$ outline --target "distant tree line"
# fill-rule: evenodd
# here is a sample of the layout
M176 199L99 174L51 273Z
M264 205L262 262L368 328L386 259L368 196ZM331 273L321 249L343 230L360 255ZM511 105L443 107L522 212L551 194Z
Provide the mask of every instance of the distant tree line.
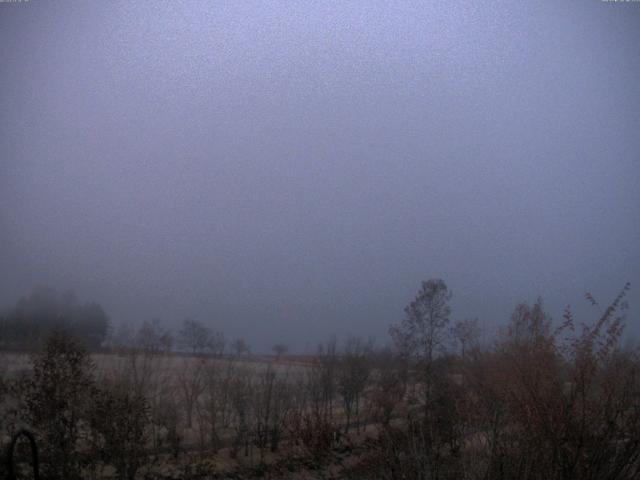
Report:
M103 308L96 302L82 303L77 303L72 292L58 294L53 289L45 287L38 287L27 296L19 300L15 306L4 312L0 312L0 349L32 349L39 346L54 332L62 332L78 340L87 348L91 350L98 348L106 339L109 328L109 319Z

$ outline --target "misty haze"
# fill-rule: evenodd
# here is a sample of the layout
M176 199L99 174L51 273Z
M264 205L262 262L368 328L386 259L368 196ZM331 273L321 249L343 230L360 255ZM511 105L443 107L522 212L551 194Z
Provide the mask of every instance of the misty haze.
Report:
M632 479L640 476L640 241L640 2L588 0L578 2L176 1L166 2L0 0L0 418L1 478L86 479L333 478L430 479ZM31 440L40 454L33 461Z

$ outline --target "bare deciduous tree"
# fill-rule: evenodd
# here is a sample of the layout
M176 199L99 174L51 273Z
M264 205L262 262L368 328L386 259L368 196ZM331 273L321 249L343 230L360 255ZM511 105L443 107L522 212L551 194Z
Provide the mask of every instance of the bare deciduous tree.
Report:
M241 356L244 354L248 354L250 351L249 347L245 341L245 340L241 338L237 338L232 344L231 346L234 352L237 356Z
M289 350L288 346L286 344L278 343L279 344L275 344L272 348L272 350L278 359L287 353Z
M232 445L231 452L231 457L237 457L241 448L244 448L244 455L249 456L250 432L251 428L250 421L251 398L253 386L252 377L249 372L244 369L238 369L229 386L230 388L231 404L234 411L234 427L235 433Z
M134 480L138 470L147 460L146 444L148 436L149 411L146 399L133 391L125 383L105 382L93 393L89 419L89 425L92 431L94 454L106 463L114 465L119 480Z
M405 309L405 317L400 324L390 327L390 333L398 349L402 352L415 357L427 364L431 363L438 349L443 348L445 336L451 310L449 304L452 295L444 281L440 279L432 279L422 283L421 289L416 297Z
M203 360L198 358L183 357L181 363L181 369L180 373L177 377L177 383L185 413L186 419L186 424L187 428L191 428L193 424L193 413L197 403L205 388L205 364Z
M454 339L460 346L460 354L463 361L466 359L466 354L469 348L477 345L477 343L480 333L477 319L464 319L456 322L452 328L451 332Z
M364 342L358 338L352 337L347 340L341 357L339 362L337 382L343 402L346 417L344 431L348 433L354 414L358 432L360 425L359 418L361 398L371 371L371 360L370 355L372 348L372 341Z

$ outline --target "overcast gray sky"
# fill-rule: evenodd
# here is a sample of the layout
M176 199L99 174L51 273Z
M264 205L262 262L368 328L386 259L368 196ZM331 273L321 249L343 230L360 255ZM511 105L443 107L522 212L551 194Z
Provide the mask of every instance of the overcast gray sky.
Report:
M9 305L40 283L75 291L81 300L96 299L117 324L159 317L170 326L189 316L210 323L230 337L243 336L259 351L280 340L301 348L334 334L374 335L381 341L426 278L443 277L453 291L453 318L478 317L489 329L506 320L517 301L544 296L549 312L558 318L565 304L582 305L585 291L608 300L628 281L632 282L631 313L638 311L640 275L640 3L585 1L307 2L82 2L0 2L0 304Z

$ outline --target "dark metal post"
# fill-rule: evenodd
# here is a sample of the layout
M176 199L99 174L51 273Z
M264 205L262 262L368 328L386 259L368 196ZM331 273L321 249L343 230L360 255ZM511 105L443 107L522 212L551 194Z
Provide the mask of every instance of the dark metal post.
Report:
M14 451L18 441L21 436L25 436L29 442L31 450L31 464L32 464L34 480L39 480L39 468L38 453L35 438L32 433L27 430L23 429L14 434L7 450L7 462L8 480L17 480L14 462Z

